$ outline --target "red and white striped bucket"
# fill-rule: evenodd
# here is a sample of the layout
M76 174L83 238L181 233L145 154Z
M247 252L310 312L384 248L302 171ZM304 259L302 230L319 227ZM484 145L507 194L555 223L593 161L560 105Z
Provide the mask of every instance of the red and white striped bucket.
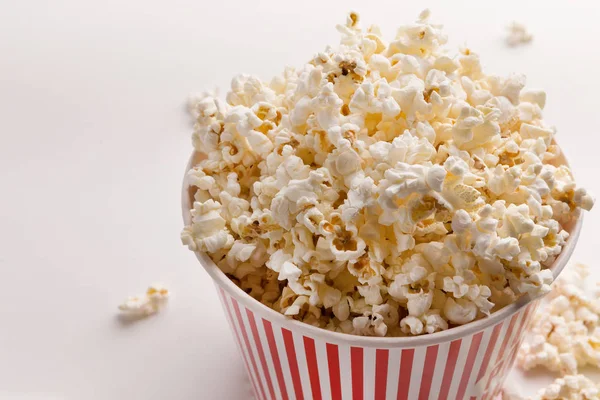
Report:
M447 399L458 400L491 399L498 394L516 356L538 302L524 297L487 318L442 332L424 336L395 338L362 337L332 332L289 319L253 299L233 283L212 261L206 254L196 253L199 261L213 279L253 387L256 398L260 400L283 399L381 400L388 399L408 400ZM582 226L581 213L569 229L571 236L552 268L556 277L562 271L574 249ZM184 182L183 195L183 211L185 223L189 225L193 198ZM187 169L196 163L193 155Z

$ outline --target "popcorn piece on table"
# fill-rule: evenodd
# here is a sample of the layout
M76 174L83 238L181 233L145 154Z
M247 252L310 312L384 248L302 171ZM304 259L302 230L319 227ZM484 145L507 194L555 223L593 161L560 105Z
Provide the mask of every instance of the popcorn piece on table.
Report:
M485 317L525 294L536 296L547 293L553 278L548 268L560 253L569 235L563 228L582 209L590 210L594 198L576 185L567 166L555 166L559 150L553 142L555 129L546 125L541 116L547 98L543 91L526 89L524 75L496 76L484 72L477 54L466 48L454 55L443 49L448 39L426 9L413 24L402 26L393 41L386 41L376 25L363 29L359 16L353 11L338 29L342 37L338 48L327 47L298 69L288 68L268 83L243 73L233 79L225 101L204 94L193 101L194 129L192 140L195 150L205 156L187 174L188 183L195 189L191 224L185 227L180 238L193 251L205 251L225 274L251 296L286 316L326 329L359 335L402 336L432 333Z
M120 310L131 315L142 316L148 316L157 313L166 303L170 294L168 290L162 284L154 284L149 287L143 296L130 297L123 303L119 307Z
M506 41L509 46L515 46L528 43L532 41L533 35L529 33L525 25L522 24L514 21L506 27L509 32Z

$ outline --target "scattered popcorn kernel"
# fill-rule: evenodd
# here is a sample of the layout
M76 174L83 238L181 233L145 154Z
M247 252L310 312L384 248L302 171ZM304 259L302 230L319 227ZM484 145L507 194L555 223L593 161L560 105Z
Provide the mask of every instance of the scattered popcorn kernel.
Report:
M162 284L154 284L147 289L146 293L142 296L130 297L123 303L119 307L120 310L128 314L139 316L148 316L157 313L166 303L170 294L168 290Z
M357 335L394 336L430 334L486 317L527 293L536 296L549 292L553 277L549 269L570 236L563 228L583 209L589 210L595 201L589 193L576 185L568 167L557 163L556 130L541 119L547 96L544 91L527 89L524 75L515 74L505 77L486 74L475 51L465 48L453 54L443 50L447 40L441 25L431 22L430 10L424 10L415 22L401 27L392 41L386 41L376 26L363 30L361 17L353 11L337 29L342 37L338 48L328 47L297 69L289 68L268 83L244 74L234 77L225 102L209 95L198 96L190 103L195 122L192 145L203 157L186 175L194 194L190 225L182 229L181 240L193 251L203 251L246 293L284 315L325 329ZM537 342L535 353L572 371L573 361ZM578 352L591 364L595 345L580 343ZM577 315L591 324L595 317L583 309ZM516 24L515 32L527 33Z
M528 32L527 28L522 24L514 21L507 27L508 33L506 40L507 44L512 47L528 43L532 41L533 35Z

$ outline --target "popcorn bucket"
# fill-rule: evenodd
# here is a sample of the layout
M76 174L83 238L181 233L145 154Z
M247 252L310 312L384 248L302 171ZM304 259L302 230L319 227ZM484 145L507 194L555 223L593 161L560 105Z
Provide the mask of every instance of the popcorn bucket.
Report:
M394 338L362 337L333 332L289 319L255 300L235 285L212 261L206 254L196 253L198 260L213 279L256 396L258 400L287 399L379 400L390 399L406 400L445 399L461 400L491 399L499 394L503 383L513 363L539 301L526 296L486 318L441 332L423 336ZM582 226L581 212L571 225L565 228L572 234L552 268L555 278L562 271L574 249ZM190 224L193 196L185 182L183 192L183 213L186 224ZM198 161L198 155L193 155L188 165L188 169Z

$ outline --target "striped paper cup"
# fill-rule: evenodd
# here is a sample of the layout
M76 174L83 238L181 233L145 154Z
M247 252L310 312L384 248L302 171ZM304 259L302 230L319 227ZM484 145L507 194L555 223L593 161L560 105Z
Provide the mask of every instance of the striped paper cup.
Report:
M332 332L289 319L255 300L239 288L203 253L195 253L201 264L213 279L256 396L260 400L283 399L349 399L353 400L374 399L422 400L431 399L491 399L498 394L515 358L533 314L538 306L538 300L524 297L484 319L430 335L396 338L362 337ZM573 251L581 230L582 218L580 214L568 228L571 236L552 268L556 277L561 272ZM184 182L183 193L183 213L186 224L190 223L193 194ZM190 159L188 169L198 161L200 156L196 154Z

